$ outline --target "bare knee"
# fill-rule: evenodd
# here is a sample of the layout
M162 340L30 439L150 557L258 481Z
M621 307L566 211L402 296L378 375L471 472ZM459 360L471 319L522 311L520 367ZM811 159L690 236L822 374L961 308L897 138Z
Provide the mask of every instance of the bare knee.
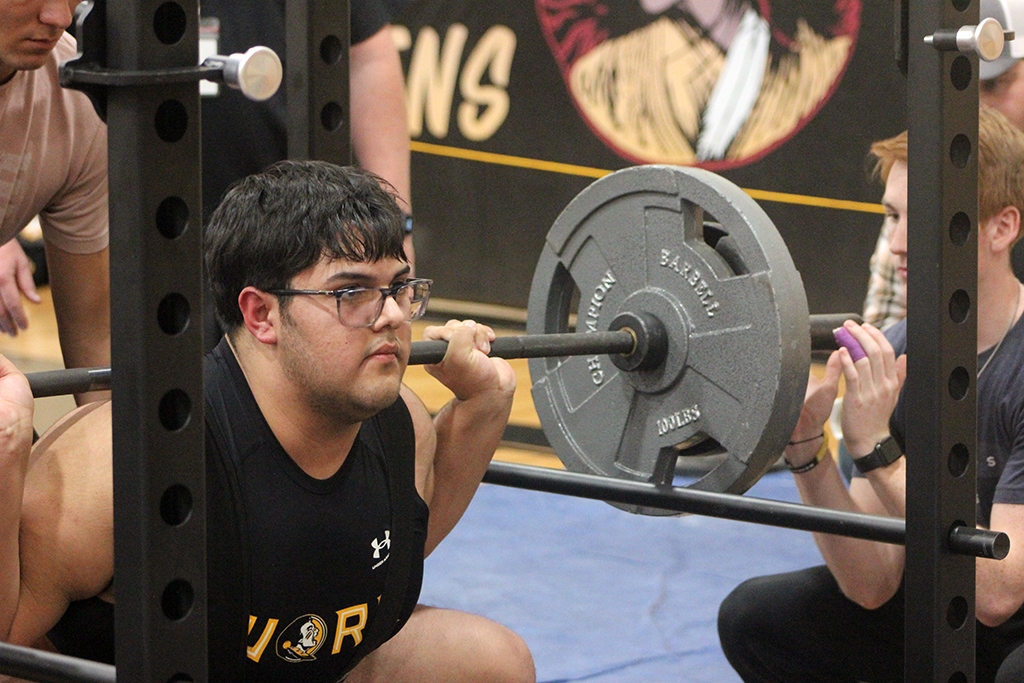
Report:
M354 683L384 682L391 683L535 683L536 675L532 655L522 638L506 627L480 616L457 611L419 606L405 626L395 637L365 659L352 673L350 680Z
M493 628L484 641L479 643L479 650L491 663L485 668L493 673L493 678L487 679L499 683L536 683L536 672L531 652L523 639L511 630L494 622L490 622Z
M505 626L480 616L444 610L443 614L448 617L449 628L445 638L449 656L449 680L470 683L536 683L536 674L533 659L528 647L520 636Z

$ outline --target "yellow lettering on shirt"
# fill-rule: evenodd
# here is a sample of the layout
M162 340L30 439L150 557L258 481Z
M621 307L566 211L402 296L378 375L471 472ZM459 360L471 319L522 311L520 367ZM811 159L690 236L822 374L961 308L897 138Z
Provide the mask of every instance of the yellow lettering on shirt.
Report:
M340 650L345 636L351 635L356 646L362 641L362 631L365 626L367 619L367 607L366 603L337 611L338 618L335 638L333 647L332 654L337 654ZM353 624L347 623L354 617L357 621Z
M278 619L268 619L267 625L264 629L262 634L256 644L247 648L247 657L258 663L270 640L275 630L278 623ZM249 616L249 633L251 634L253 628L258 618L254 616Z

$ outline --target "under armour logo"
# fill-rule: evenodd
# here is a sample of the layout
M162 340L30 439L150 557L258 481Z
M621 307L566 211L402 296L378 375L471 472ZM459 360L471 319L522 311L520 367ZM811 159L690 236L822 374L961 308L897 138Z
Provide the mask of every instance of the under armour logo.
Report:
M370 545L374 548L373 559L380 559L380 553L382 549L390 549L390 530L385 530L384 538L381 542L375 538Z

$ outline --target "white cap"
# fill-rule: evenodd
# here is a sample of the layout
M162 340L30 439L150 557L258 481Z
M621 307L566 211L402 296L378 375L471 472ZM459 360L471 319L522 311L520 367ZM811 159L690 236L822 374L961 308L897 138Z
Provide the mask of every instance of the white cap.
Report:
M270 48L263 46L253 46L244 53L234 53L224 61L224 80L227 84L240 90L249 100L260 101L266 100L276 93L281 83L283 75L282 64L277 54Z
M997 77L1006 71L1024 56L1024 0L981 0L979 19L992 18L999 22L1004 31L1011 31L1015 33L1015 39L1006 41L1001 55L993 61L989 62L979 59L979 76L981 80L989 80Z

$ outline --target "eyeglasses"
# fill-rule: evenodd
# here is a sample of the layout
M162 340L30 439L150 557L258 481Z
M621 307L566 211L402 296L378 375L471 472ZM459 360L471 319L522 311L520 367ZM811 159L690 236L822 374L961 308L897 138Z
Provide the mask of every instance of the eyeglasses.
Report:
M361 328L373 325L381 314L388 296L393 298L405 316L404 321L411 321L419 318L425 313L432 279L410 279L384 288L364 287L349 287L333 290L280 289L267 291L277 296L316 295L333 296L336 301L338 318L342 325L352 328Z

